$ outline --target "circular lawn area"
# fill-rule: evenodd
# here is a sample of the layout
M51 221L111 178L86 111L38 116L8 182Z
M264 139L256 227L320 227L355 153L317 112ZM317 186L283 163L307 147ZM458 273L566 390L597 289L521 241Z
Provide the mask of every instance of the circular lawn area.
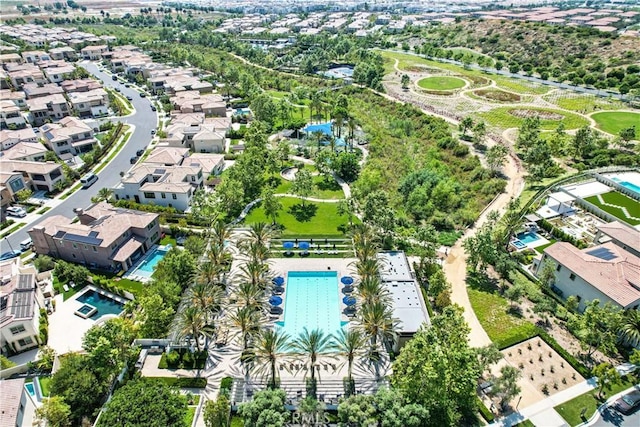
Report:
M590 115L596 122L599 128L604 131L613 135L617 135L621 130L635 125L638 128L640 128L640 113L626 112L601 112Z
M453 90L463 88L466 84L465 80L456 77L440 76L434 76L421 79L418 82L418 86L421 88L431 90L442 90L440 91Z

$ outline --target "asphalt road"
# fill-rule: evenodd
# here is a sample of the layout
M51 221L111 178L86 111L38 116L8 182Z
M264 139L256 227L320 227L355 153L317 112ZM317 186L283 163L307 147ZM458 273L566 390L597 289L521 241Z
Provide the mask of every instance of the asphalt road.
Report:
M157 128L157 113L151 110L151 103L149 99L140 97L140 93L132 88L127 88L118 81L113 81L111 75L99 70L95 63L86 63L79 64L102 81L105 87L119 88L122 94L131 96L133 100L131 101L135 108L135 113L129 116L121 118L117 117L109 118L113 121L121 121L125 123L134 125L135 129L128 142L106 167L97 174L99 180L89 188L78 190L61 204L45 213L42 217L0 242L0 254L12 248L18 250L20 242L28 238L27 230L41 222L46 218L56 215L62 215L72 219L75 215L72 209L79 208L85 208L91 204L91 198L96 195L102 187L114 187L120 180L120 172L126 171L131 167L130 158L135 156L137 150L147 148L152 138L151 131Z
M636 427L640 426L640 411L636 411L636 412L630 415L625 416L614 410L610 406L602 412L596 421L589 426L596 427L609 427L613 426L620 427Z

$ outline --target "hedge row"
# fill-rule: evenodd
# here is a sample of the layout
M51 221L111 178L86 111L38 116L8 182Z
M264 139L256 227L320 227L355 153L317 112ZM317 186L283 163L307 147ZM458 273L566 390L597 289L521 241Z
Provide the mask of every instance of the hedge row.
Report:
M493 422L495 418L495 417L491 411L486 407L480 398L476 396L477 404L480 413L483 418L489 423Z
M541 329L530 323L522 325L522 327L518 329L517 333L514 334L505 339L495 341L495 345L496 344L500 350L519 344L538 335Z
M207 379L202 377L182 377L178 378L172 377L146 377L150 380L164 382L166 385L179 387L180 388L205 388L207 384Z
M586 243L584 241L576 239L576 238L560 229L559 229L543 218L539 223L542 228L548 232L554 237L565 242L568 242L580 249L583 249L587 247Z

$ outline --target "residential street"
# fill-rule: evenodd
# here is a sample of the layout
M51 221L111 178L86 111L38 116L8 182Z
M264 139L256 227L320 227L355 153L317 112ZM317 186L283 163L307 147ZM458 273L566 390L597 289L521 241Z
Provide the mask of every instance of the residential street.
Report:
M96 64L85 61L79 64L102 81L105 87L118 87L123 95L132 97L132 103L136 110L133 114L125 117L112 118L111 121L121 121L136 127L128 142L106 167L97 174L99 180L89 188L76 191L73 195L62 201L37 219L0 242L0 253L10 250L9 244L13 249L19 248L19 243L29 237L26 231L49 216L62 215L71 218L75 216L73 209L87 207L91 202L91 198L96 195L101 188L114 186L120 181L120 171L126 171L131 167L130 158L135 156L137 150L146 148L151 140L151 130L157 128L157 113L151 110L149 99L140 97L139 92L132 88L127 88L118 81L113 81L111 75L98 70ZM21 222L16 217L16 222Z

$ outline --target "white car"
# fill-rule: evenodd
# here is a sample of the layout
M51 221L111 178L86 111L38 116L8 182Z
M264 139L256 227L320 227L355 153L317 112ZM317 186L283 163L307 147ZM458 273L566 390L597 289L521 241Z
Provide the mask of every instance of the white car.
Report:
M23 218L27 215L27 211L24 208L15 206L13 207L8 207L6 211L7 215L17 217Z

